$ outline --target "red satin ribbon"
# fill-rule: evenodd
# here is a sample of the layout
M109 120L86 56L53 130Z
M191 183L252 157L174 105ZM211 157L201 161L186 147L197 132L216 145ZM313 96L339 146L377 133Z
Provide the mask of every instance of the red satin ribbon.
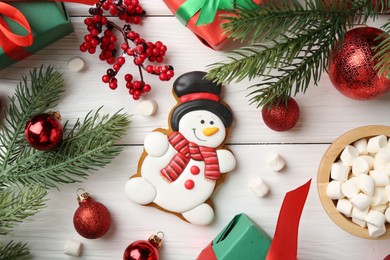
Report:
M3 2L0 2L0 46L8 57L14 60L19 60L24 58L30 55L31 53L25 51L22 47L27 47L32 45L33 41L33 37L30 25L25 17L19 10L12 6ZM13 33L5 21L2 17L3 16L7 17L17 23L21 26L27 31L27 35L18 35ZM99 0L62 0L62 2L70 2L91 5L95 4ZM13 0L7 2L26 2L28 1L14 0ZM53 0L56 1L61 1L59 0Z
M294 190L287 192L284 199L279 215L277 224L276 229L272 243L267 255L266 260L297 260L298 232L299 223L302 211L310 188L311 178L307 183L301 186Z

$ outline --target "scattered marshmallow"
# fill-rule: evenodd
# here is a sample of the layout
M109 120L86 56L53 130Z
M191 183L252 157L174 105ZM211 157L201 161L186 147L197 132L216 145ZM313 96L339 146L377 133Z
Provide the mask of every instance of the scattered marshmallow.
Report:
M386 228L384 224L383 224L379 227L372 225L368 223L367 224L369 235L371 237L372 237L376 238L386 233Z
M78 241L71 239L69 239L64 249L64 253L68 255L75 256L80 256L82 247L82 243Z
M349 200L347 199L339 199L336 206L337 210L343 214L348 217L351 217L353 206Z
M389 175L385 172L387 171L381 170L371 170L369 174L372 178L374 180L375 186L385 186L389 184L390 182Z
M351 169L352 168L347 166L341 162L335 162L337 163L333 163L331 170L331 179L341 181L346 181L348 178L349 173Z
M144 116L150 116L154 114L157 110L158 106L157 102L154 100L146 100L141 102L140 102L137 107L137 110Z
M379 152L380 149L386 147L388 142L387 141L387 137L384 135L380 135L373 137L368 140L367 147L367 151L370 153L375 153Z
M342 152L340 156L341 161L348 166L352 166L353 162L353 160L359 156L359 154L358 150L354 147L350 145L347 145Z
M358 140L353 143L353 146L358 150L359 154L364 155L368 154L367 147L367 140L364 138Z
M341 181L333 180L328 184L326 192L329 198L334 199L339 199L344 198L344 194L342 192L341 187L342 183Z
M282 170L285 167L286 163L284 159L280 154L276 153L272 155L268 158L267 164L270 169L275 172Z
M358 181L358 186L361 191L369 196L373 196L375 189L375 185L374 181L371 176L363 174L362 174L357 177Z
M370 197L363 193L359 193L350 200L351 204L355 207L361 210L368 209L371 203L371 201Z
M260 177L256 177L256 178L251 179L249 183L248 184L249 188L254 192L256 196L261 197L263 197L268 194L270 189L268 184Z
M357 177L354 177L344 182L341 186L341 190L344 195L348 198L351 198L358 194L360 190L358 186Z
M85 64L84 60L79 57L72 57L68 62L68 67L71 71L75 72L79 72L83 70L85 65Z
M368 162L363 157L359 156L353 160L352 167L352 171L353 175L358 176L356 175L362 174L366 174L369 172L370 168L370 166Z

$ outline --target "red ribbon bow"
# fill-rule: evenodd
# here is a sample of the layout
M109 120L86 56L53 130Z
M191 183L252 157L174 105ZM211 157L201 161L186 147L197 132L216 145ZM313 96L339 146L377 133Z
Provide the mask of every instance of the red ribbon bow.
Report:
M30 55L31 53L25 51L22 47L27 47L33 45L33 36L30 25L27 20L25 16L16 8L4 2L0 2L0 46L8 57L14 60L19 60L24 58ZM2 16L7 17L17 23L21 26L27 31L27 35L18 35L12 32ZM71 2L84 4L91 5L95 4L99 0L63 0L60 2ZM19 0L11 0L10 2L22 2ZM52 0L55 1L60 1L58 0Z

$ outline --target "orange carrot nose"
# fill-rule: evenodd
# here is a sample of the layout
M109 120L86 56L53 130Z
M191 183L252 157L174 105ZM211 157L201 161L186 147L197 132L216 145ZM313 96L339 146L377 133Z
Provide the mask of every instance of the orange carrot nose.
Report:
M202 131L205 136L211 136L218 132L219 130L219 128L217 127L206 127L208 128L204 128Z

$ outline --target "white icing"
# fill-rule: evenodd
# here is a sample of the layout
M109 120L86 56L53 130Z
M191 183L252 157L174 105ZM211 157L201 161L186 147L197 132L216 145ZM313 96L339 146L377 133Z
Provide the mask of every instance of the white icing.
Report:
M138 177L134 178L132 178L128 180L125 186L125 193L129 199L138 204L145 205L150 203L153 202L156 197L157 192L154 186L144 178Z
M214 217L214 211L211 207L210 205L204 203L200 205L189 211L182 213L183 217L191 223L198 225L207 225L211 223Z
M163 133L159 132L152 132L148 134L147 134L144 140L144 147L147 153L151 156L156 157L160 157L164 155L168 150L169 144L167 136Z
M236 164L236 160L234 155L228 150L223 149L217 150L217 155L219 162L220 173L225 173L231 171L235 168Z

